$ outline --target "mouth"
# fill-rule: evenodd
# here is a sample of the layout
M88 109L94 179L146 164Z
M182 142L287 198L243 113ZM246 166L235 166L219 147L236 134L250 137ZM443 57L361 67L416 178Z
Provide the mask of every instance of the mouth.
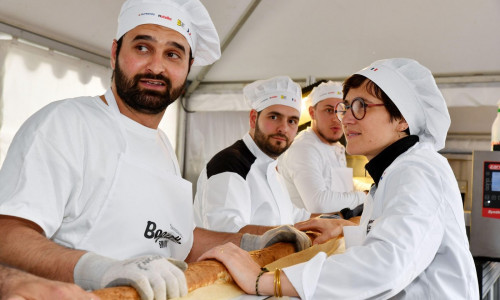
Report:
M287 138L286 137L274 135L275 136L272 136L270 137L276 140L286 142L287 140Z
M160 90L164 90L166 86L165 82L160 80L145 79L141 79L143 80L140 80L140 84L145 87L149 89Z
M346 139L348 139L353 138L357 136L360 136L361 134L362 133L352 131L348 131L345 133Z

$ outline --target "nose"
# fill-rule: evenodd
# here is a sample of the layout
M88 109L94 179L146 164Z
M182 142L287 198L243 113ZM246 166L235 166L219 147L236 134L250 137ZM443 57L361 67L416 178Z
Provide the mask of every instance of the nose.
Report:
M341 121L341 122L343 125L348 124L352 124L356 120L353 115L352 110L352 108L349 108L345 113Z
M150 56L150 60L148 61L147 70L148 72L153 74L156 75L161 74L165 72L165 68L163 58L163 56L159 53Z
M287 132L288 128L288 122L287 120L283 120L278 124L277 131L278 133L282 133L285 134Z

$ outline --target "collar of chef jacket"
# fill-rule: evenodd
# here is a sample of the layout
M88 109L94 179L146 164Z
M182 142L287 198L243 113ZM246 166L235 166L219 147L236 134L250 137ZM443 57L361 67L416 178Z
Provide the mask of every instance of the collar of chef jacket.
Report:
M278 163L276 161L276 160L270 157L266 154L257 146L255 142L252 138L249 133L246 133L243 137L242 139L245 144L254 156L255 156L260 160L266 163L267 164L274 162Z
M419 141L419 137L415 135L410 135L399 140L395 142L386 148L366 164L365 168L373 179L377 187L383 173L388 166L391 165L394 160L403 153L405 152Z
M329 151L333 151L337 160L341 162L341 165L347 166L346 165L345 147L339 142L337 142L332 144L328 144L322 141L320 138L312 128L313 127L307 127L307 129L302 131L298 134L294 140L294 143L304 137L301 136L310 136L319 144L323 145L323 147ZM291 147L294 145L293 142Z

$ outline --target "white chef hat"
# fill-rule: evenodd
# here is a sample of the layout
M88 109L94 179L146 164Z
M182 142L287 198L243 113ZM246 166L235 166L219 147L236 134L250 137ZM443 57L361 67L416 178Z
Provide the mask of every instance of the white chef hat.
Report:
M301 99L302 91L300 85L291 80L288 76L279 76L264 80L259 80L249 84L243 88L243 93L248 104L254 109L259 112L272 105L285 105L296 109L300 114L301 108Z
M306 101L307 106L315 106L319 102L325 99L332 98L336 98L343 99L343 85L339 82L327 81L329 82L324 82L315 87L311 92Z
M419 136L421 141L428 141L434 144L435 149L439 150L443 148L445 144L446 135L450 125L450 117L445 100L437 86L434 78L429 70L414 60L405 58L395 58L377 61L356 73L366 77L379 86L389 97L395 104L409 125L410 133Z
M121 38L125 33L140 25L147 24L154 24L163 26L174 30L182 34L188 42L191 48L194 59L193 65L200 66L211 64L220 58L221 54L219 38L214 25L206 9L199 0L127 0L122 7L118 19L118 28L116 36L117 40Z

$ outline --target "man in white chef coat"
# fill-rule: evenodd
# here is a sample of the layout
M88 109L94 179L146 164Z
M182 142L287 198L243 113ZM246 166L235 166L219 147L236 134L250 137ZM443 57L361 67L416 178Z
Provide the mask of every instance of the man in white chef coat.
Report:
M196 226L218 231L259 233L266 226L275 226L285 224L291 224L308 219L311 214L304 209L295 207L291 202L285 185L276 169L278 156L288 148L296 136L300 114L301 96L301 87L286 76L279 76L264 80L258 80L246 86L243 91L245 98L251 107L249 132L234 144L216 154L208 163L199 176L194 204Z
M85 289L99 289L109 286L132 285L144 299L164 299L186 295L187 285L183 271L186 267L185 261L195 260L207 247L230 241L249 250L263 247L286 236L293 240L304 235L290 227L269 232L261 236L211 232L194 228L192 205L191 184L181 177L177 159L168 138L158 127L167 106L178 98L183 90L191 65L209 65L220 57L219 38L208 12L199 0L126 0L118 17L118 29L111 51L111 65L114 70L110 89L102 96L68 99L50 104L35 114L22 126L10 148L0 174L0 262L52 279L76 283Z
M354 191L352 169L346 166L345 148L339 141L343 135L342 126L335 113L336 104L343 101L342 87L341 83L329 81L321 84L314 88L307 99L308 110L311 117L311 127L299 133L290 148L278 158L278 168L286 183L292 202L298 207L302 207L313 213L321 213L336 212L346 208L353 209L364 202L366 195L361 191Z

